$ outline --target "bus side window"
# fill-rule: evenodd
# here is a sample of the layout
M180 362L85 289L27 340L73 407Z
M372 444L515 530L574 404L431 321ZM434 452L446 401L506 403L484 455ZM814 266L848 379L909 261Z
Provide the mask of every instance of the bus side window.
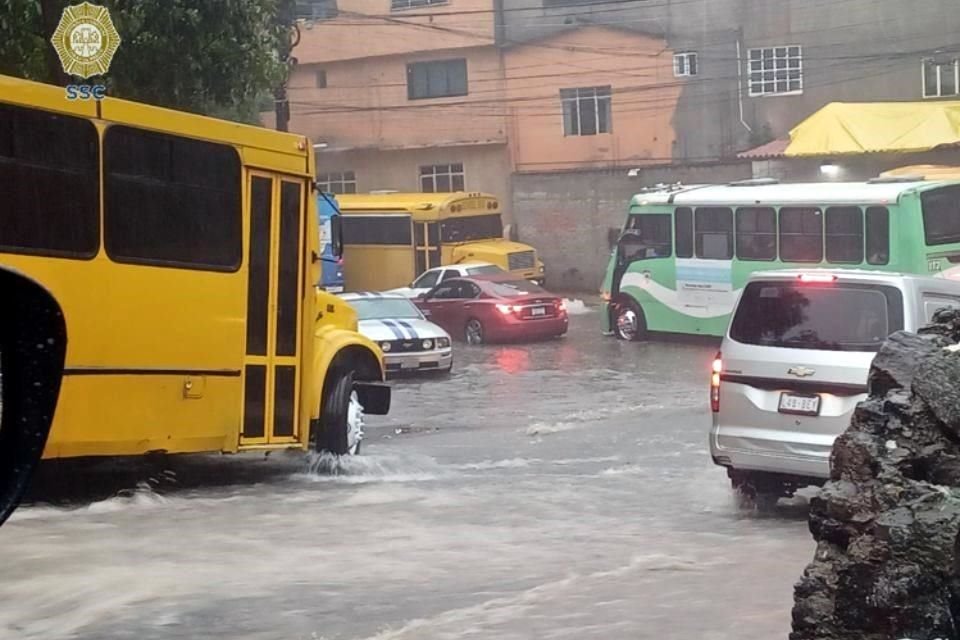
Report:
M695 221L695 242L696 254L697 258L727 260L733 259L733 214L732 209L724 207L701 207L696 210Z
M675 211L674 217L675 223L675 236L676 258L692 258L694 254L693 231L693 214L692 209L685 207L678 207Z
M737 208L736 217L736 250L737 258L742 260L771 261L776 259L777 252L776 239L776 212L773 208L763 207Z
M889 213L886 207L869 207L866 212L866 252L868 265L887 265L890 259L889 244L890 239L889 228Z
M864 228L863 215L861 209L855 206L831 207L826 209L826 260L831 263L842 263L859 264L863 262L864 256Z
M779 221L780 259L784 262L821 262L823 258L823 217L820 208L802 207L784 207L780 209Z

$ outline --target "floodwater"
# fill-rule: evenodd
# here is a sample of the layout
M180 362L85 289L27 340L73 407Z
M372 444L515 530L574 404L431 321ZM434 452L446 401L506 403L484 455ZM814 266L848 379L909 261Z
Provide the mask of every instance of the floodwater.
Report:
M180 458L160 463L65 465L44 468L28 504L0 530L0 639L159 640L163 639L580 640L657 639L742 640L784 638L789 631L792 586L813 553L802 499L765 516L739 509L729 490L724 472L712 465L707 448L708 415L706 382L715 347L667 343L630 344L599 336L596 312L574 304L576 312L567 338L539 344L458 348L452 378L397 381L392 415L371 421L363 455L339 463L293 455Z

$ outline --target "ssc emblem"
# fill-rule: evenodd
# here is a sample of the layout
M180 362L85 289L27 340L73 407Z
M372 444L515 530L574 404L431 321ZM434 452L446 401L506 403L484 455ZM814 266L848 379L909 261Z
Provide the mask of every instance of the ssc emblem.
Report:
M65 73L85 79L93 76L106 74L121 41L107 8L86 2L81 4L69 6L64 9L61 19L51 39L52 44L58 55Z

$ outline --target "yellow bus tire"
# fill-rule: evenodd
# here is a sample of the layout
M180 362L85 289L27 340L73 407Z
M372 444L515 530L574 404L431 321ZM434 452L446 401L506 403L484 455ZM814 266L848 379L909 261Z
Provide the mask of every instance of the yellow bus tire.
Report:
M0 525L4 522L18 505L24 494L44 450L56 407L64 368L67 338L65 321L60 306L49 292L25 276L0 268L0 298L4 306L0 316L0 359L2 402L0 406Z
M331 371L330 377L325 387L321 409L320 424L314 435L313 449L318 452L325 452L340 456L350 454L348 415L350 399L353 390L354 376L353 371L340 369ZM358 442L354 453L360 449Z

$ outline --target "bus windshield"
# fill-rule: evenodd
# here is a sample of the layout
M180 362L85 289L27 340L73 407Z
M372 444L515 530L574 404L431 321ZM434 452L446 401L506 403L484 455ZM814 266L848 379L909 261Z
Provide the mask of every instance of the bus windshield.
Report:
M350 305L356 310L359 320L406 319L422 319L422 315L416 306L406 299L400 298L370 298L350 300Z
M926 192L921 196L923 220L926 245L939 245L960 242L960 186L952 186Z
M497 238L503 238L503 228L500 214L487 214L446 219L441 224L441 241L446 243L461 242Z

